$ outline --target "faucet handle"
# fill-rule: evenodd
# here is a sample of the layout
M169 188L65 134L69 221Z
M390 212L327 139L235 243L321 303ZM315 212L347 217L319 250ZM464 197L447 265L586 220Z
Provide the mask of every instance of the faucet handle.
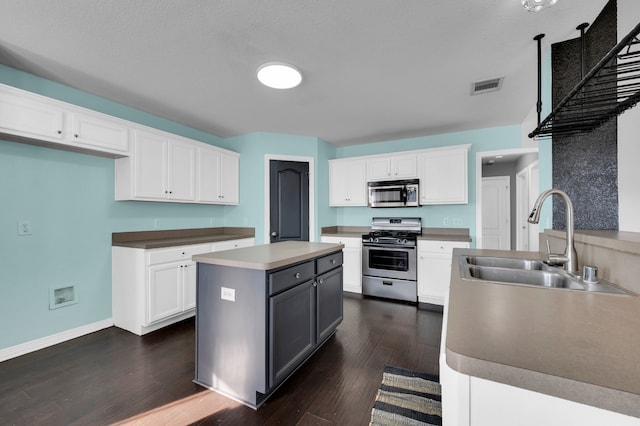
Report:
M547 238L546 243L547 253L547 257L551 256L551 254L549 241Z
M569 259L566 255L561 254L557 254L551 253L550 248L549 240L547 238L546 242L547 252L547 259L546 263L551 266L563 265L567 263Z

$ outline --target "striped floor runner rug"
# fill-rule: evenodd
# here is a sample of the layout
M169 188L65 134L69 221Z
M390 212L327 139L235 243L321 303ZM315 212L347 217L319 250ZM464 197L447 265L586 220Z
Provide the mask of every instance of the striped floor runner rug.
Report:
M382 383L377 394L371 417L371 425L383 426L412 425L442 425L441 389L436 376L396 367L385 366Z

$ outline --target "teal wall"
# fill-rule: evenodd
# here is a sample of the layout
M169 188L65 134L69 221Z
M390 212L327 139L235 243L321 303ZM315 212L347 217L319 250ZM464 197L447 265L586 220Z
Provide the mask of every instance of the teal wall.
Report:
M154 230L155 219L160 218L159 229L195 228L213 226L251 226L256 228L256 243L264 242L264 175L265 155L313 157L315 167L315 227L317 240L322 226L368 226L373 215L421 216L425 227L442 227L444 218L449 218L449 226L466 227L475 235L475 152L520 147L520 126L511 126L337 148L315 137L261 133L254 133L225 139L0 65L0 83L23 89L193 139L220 146L240 153L240 206L221 206L144 202L114 201L114 164L112 159L33 146L0 140L0 193L3 199L0 217L0 265L3 272L0 284L4 297L0 298L0 349L5 348L106 319L111 318L111 232ZM328 206L328 159L453 145L472 144L469 160L469 204L462 206L426 206L414 209L333 208ZM76 284L80 303L55 310L48 310L49 288ZM550 187L550 147L547 158L541 144L541 189L546 178ZM17 225L20 220L31 221L33 232L31 236L17 236Z
M238 206L227 207L225 222L227 226L253 226L256 230L256 243L264 243L265 223L265 155L279 156L306 157L313 158L315 170L314 186L316 211L314 240L319 241L320 227L333 225L335 221L335 213L327 207L328 193L328 160L335 155L335 148L329 144L315 137L288 135L268 133L254 133L226 139L226 144L228 148L241 154L240 189L240 202Z
M0 349L109 318L111 314L111 232L154 229L154 219L160 218L160 229L224 226L226 207L220 206L143 202L114 201L114 163L112 159L45 148L0 140L0 193L2 197L0 220L0 263L2 274L0 285L4 296L0 298ZM6 67L0 65L0 82L9 85L212 144L220 144L220 138ZM76 285L80 303L49 311L49 288L70 285ZM32 236L17 236L18 220L31 221Z

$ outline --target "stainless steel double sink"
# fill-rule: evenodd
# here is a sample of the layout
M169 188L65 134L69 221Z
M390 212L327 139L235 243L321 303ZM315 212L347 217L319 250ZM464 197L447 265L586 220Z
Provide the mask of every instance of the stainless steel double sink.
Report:
M506 284L585 291L623 295L632 295L628 292L614 284L601 279L596 282L585 281L579 276L570 274L559 267L549 265L538 259L527 259L503 257L481 256L459 256L461 276L463 279L494 282Z

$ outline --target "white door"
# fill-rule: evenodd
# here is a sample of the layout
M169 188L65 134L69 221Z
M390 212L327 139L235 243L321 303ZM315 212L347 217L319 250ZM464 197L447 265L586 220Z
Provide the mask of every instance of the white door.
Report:
M494 177L482 178L482 248L489 249L510 250L510 180L509 176Z
M516 210L517 250L532 251L538 251L538 224L529 224L527 220L538 193L538 162L536 161L517 173L516 178L517 189L516 187Z

